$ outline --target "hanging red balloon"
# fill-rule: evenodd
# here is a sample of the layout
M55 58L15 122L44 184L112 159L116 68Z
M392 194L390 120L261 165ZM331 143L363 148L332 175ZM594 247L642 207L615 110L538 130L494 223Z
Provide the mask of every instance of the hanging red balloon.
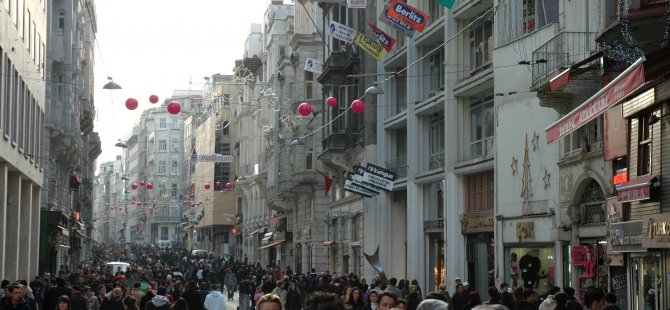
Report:
M220 181L216 181L215 184L215 188L220 188L221 186L221 182Z
M209 185L211 184L208 183L204 184L204 188L207 190L209 190L211 186Z
M229 182L227 183L226 184L226 188L227 190L231 190L233 188L233 184Z
M329 107L336 107L337 105L337 99L333 97L329 97L326 102Z
M135 183L132 183L131 185L131 189L136 190L138 187L139 186Z
M167 105L167 109L169 113L174 115L179 113L181 109L180 103L176 101L172 101Z
M140 181L140 186L145 186L145 181Z
M307 116L312 113L312 108L310 104L305 102L306 103L301 103L298 108L298 110L299 114L303 116Z
M196 206L195 202L194 204L193 202L191 205L192 208L195 208Z
M126 108L129 110L135 110L138 106L138 101L134 98L128 98L125 103Z
M147 182L146 187L148 190L152 190L153 189L153 185L152 183L148 183Z
M148 202L145 201L144 204L145 206L148 205Z
M159 97L156 95L151 95L149 98L150 103L154 104L158 102L159 101Z
M363 101L359 99L352 101L351 109L356 113L361 113L364 111L365 105Z

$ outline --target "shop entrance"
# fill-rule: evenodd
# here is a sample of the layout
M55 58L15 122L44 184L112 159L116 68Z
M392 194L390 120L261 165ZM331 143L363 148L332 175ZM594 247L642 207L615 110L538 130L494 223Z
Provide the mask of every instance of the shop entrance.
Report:
M663 309L666 307L662 303L662 299L658 298L663 280L663 276L660 267L660 255L656 254L631 256L630 261L630 271L631 287L630 292L631 296L630 301L630 309L636 310L657 309Z

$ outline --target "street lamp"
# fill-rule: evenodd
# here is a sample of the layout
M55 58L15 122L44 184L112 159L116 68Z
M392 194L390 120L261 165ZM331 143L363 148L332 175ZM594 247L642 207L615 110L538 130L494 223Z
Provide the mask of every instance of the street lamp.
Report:
M122 89L122 87L118 84L114 82L112 77L110 76L107 77L109 78L106 78L110 81L104 85L103 88L103 89L107 89L112 90Z
M117 143L114 145L117 147L124 148L124 149L128 147L127 144L122 141L123 140L117 139Z

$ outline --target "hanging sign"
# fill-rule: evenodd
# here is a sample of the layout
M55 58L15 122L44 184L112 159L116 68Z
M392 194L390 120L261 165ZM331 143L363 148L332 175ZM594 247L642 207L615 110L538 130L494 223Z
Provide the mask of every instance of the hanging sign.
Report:
M347 191L369 198L378 194L371 191L365 187L359 185L354 182L352 178L352 174L349 174L345 180L344 189Z
M375 186L370 185L363 182L363 177L366 169L358 165L354 165L354 169L352 173L349 173L354 184L362 187L375 194L379 194L381 189Z
M368 27L369 26L379 42L384 48L387 52L390 52L392 48L396 41L394 38L387 34L383 31L370 23L368 23Z
M449 9L451 9L455 3L456 0L434 0L436 1L440 4L448 8Z
M356 36L356 31L349 27L339 23L335 22L331 22L329 28L331 36L334 38L352 44Z
M386 15L391 18L396 19L405 23L417 31L422 32L426 26L429 18L429 15L399 0L393 0L390 5L390 7L387 11Z
M397 30L401 31L404 35L408 37L412 37L416 33L415 29L411 27L405 23L396 19L387 16L388 7L384 7L386 8L380 13L379 20L391 26Z
M221 163L229 163L233 161L233 157L234 156L217 154L213 154L209 154L199 155L197 157L197 162Z
M367 0L347 0L347 7L350 8L363 8L363 9L367 7Z
M356 44L364 50L364 51L377 60L380 60L384 53L384 47L377 40L369 38L368 36L362 33L358 33L355 40Z
M372 164L368 164L365 169L363 177L363 183L368 184L389 192L393 190L394 182L397 176L395 172Z
M321 74L323 70L323 62L317 59L309 57L308 56L305 60L304 70L318 74Z

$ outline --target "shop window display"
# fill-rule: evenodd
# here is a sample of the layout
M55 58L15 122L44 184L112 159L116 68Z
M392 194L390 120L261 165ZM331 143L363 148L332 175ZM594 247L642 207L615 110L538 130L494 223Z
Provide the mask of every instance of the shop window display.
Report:
M555 251L554 247L521 247L517 248L507 248L506 253L507 263L506 280L513 288L522 287L532 289L541 294L546 293L550 287L555 286Z
M578 276L578 280L576 290L579 298L581 299L586 289L590 287L598 287L604 291L608 291L607 287L608 285L607 271L604 258L605 256L605 251L602 244L594 244L596 245L577 246L573 246L571 252L572 264Z

